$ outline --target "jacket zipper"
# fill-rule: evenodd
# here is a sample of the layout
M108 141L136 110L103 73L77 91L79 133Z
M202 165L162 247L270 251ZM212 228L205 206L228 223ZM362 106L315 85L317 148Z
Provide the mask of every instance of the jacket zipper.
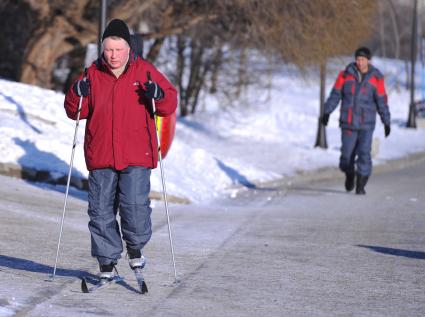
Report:
M115 128L114 124L115 110L115 102L114 104L115 96L115 92L117 80L115 77L115 81L113 86L112 103L112 150L113 156L114 168L116 167L115 150L115 145L114 132Z
M348 117L352 117L351 118L350 123L351 124L353 113L353 111L356 112L355 110L358 108L357 103L357 98L360 91L362 82L361 79L361 74L359 71L355 71L357 72L357 78L355 82L356 82L355 87L355 91L353 103L353 108L351 112L351 116L350 115L350 112Z

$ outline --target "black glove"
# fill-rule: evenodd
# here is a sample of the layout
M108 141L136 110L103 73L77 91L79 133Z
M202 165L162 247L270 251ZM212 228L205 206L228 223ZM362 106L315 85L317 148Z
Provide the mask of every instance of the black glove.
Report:
M90 85L88 81L89 80L79 80L74 84L73 89L76 95L80 97L86 97L89 95L90 91Z
M385 137L388 137L390 135L391 129L390 125L386 125L384 126L385 132Z
M151 99L153 98L156 101L158 101L164 98L164 92L162 89L157 83L153 82L148 82L144 83L145 88L144 93L145 97Z
M327 113L323 114L322 118L321 119L322 124L325 126L327 126L329 120L330 114L325 114Z

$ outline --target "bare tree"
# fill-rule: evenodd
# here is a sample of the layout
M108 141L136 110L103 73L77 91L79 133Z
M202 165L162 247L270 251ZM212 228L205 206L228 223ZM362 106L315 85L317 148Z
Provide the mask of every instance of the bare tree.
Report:
M270 0L266 2L257 0L235 0L231 1L185 1L183 6L179 6L179 13L195 17L209 15L194 27L188 27L176 42L176 78L180 93L180 112L183 116L194 112L202 86L216 92L218 81L226 88L222 91L237 99L242 88L252 82L253 66L256 62L247 55L248 50L255 51L272 56L279 56L282 61L296 64L302 69L309 65L323 65L329 56L351 53L362 41L368 38L372 25L371 20L375 11L375 3L367 0L354 0L348 1L338 0L330 2L325 0L308 1ZM223 54L223 47L230 47L233 55L230 59ZM208 76L213 80L207 81L204 77ZM184 51L191 52L185 55ZM211 46L213 42L215 51Z
M108 17L123 19L136 31L140 20L144 21L149 30L142 36L151 45L146 56L149 61L156 62L165 43L172 43L173 58L176 62L171 74L180 91L181 115L195 112L201 91L206 88L213 92L225 87L225 93L238 97L243 87L253 82L255 61L248 52L258 52L272 59L295 64L302 69L309 65L321 65L330 56L349 53L369 36L370 21L375 9L375 1L363 0L297 0L219 0L215 1L203 0L110 0ZM95 0L19 0L37 17L32 24L20 69L20 81L47 87L52 87L52 74L55 63L65 56L73 56L74 65L82 64L82 50L89 42L96 42L99 2Z
M98 31L97 26L98 1L92 0L80 0L76 1L56 0L27 0L23 2L28 4L30 9L37 14L37 21L31 35L26 47L22 64L20 77L20 81L45 87L51 87L53 68L57 59L79 47L83 47L92 42L96 42ZM151 0L143 1L143 5L136 0L131 0L127 1L112 1L111 6L111 16L126 20L131 24L137 20L137 15L155 4L159 0Z
M394 34L394 44L395 48L394 53L394 57L395 59L399 59L400 55L400 35L398 19L396 8L393 1L392 0L388 0L388 2L390 6L390 11L389 9L391 19L391 23L393 28Z

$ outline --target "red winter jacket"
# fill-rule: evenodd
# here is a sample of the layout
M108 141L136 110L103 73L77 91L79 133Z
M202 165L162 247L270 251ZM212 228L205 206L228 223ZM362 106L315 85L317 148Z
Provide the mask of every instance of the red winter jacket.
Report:
M95 61L88 70L87 77L90 83L90 95L83 98L80 119L87 119L84 145L85 159L88 170L107 168L113 168L117 170L122 170L129 166L142 166L148 168L156 168L158 159L157 142L154 120L150 114L151 102L142 95L143 83L147 82L147 72L151 73L152 81L158 83L165 93L165 98L155 103L158 116L170 116L177 108L177 91L169 81L151 64L139 58L135 60L131 58L126 69L120 77L116 78L104 60ZM76 120L78 105L80 99L71 88L66 95L64 104L66 112L69 118Z

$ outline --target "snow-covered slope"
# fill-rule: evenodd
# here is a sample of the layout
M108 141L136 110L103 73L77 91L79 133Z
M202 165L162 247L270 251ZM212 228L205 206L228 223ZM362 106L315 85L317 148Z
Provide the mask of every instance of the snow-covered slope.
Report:
M328 150L313 147L316 137L319 108L319 89L317 72L311 71L309 80L293 74L289 76L284 68L273 73L272 88L268 91L248 90L239 105L221 110L214 106L219 102L212 96L205 96L206 110L188 118L179 118L173 145L164 163L167 188L170 194L187 197L194 202L206 202L227 192L230 186L236 184L252 187L257 183L295 174L299 171L337 165L339 156L340 136L338 125L338 110L333 113L327 130ZM0 163L11 163L42 170L48 170L58 176L67 175L75 123L67 118L63 108L63 94L15 82L0 80ZM390 107L392 114L392 134L385 140L382 124L378 121L375 135L379 142L379 153L374 159L375 164L416 152L425 151L425 129L405 129L405 123L408 115L409 93L402 85L395 87L404 79L403 62L379 60L373 61L386 75ZM79 143L75 155L73 176L87 177L82 146L85 124L83 120L80 125L78 136ZM328 72L327 93L331 88L338 70L344 68L343 63L336 61ZM158 168L152 176L152 189L160 191L162 186Z

